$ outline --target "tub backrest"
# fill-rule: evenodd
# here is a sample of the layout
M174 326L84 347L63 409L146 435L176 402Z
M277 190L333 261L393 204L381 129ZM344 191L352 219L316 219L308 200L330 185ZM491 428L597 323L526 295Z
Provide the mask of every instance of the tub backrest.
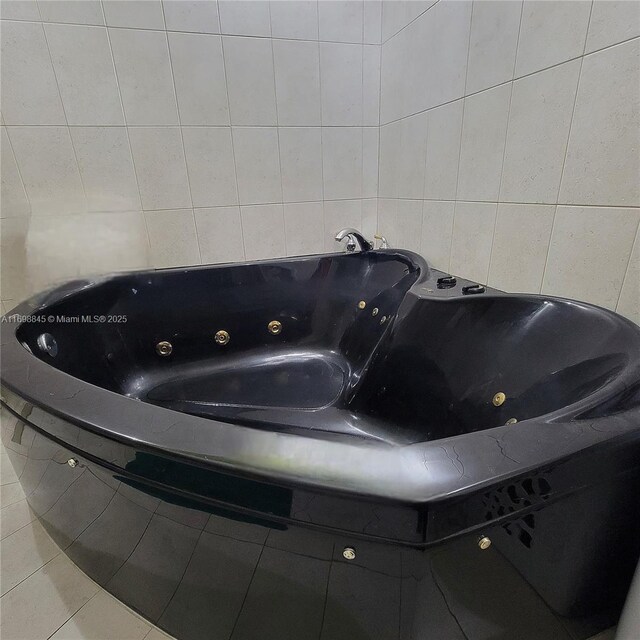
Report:
M155 371L161 373L185 363L223 358L254 350L280 350L295 347L346 351L354 363L365 356L353 347L354 339L344 339L346 334L357 335L349 329L362 317L361 300L370 301L383 296L386 310L398 304L421 270L402 254L378 251L348 255L311 256L307 258L202 268L161 270L116 276L53 304L43 312L56 318L83 315L104 316L107 320L93 324L83 322L23 324L18 331L19 336L38 357L74 376L112 390L135 395L135 387ZM55 359L37 349L37 337L49 332L57 341L58 353ZM169 358L160 357L154 348L160 341L169 341L174 349ZM218 330L226 330L230 336L228 344L221 346L213 339ZM275 336L268 331L268 324L275 320L281 323L282 331ZM385 297L385 292L393 289L394 295ZM372 350L376 344L369 340L368 348Z

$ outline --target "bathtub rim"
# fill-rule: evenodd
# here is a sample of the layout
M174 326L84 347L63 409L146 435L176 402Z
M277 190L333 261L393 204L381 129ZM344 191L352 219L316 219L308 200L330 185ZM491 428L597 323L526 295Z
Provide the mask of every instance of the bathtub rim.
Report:
M372 442L327 440L302 434L275 432L203 418L144 403L75 378L35 357L15 338L20 322L1 322L2 371L0 377L3 403L15 412L15 397L78 427L125 444L143 447L185 460L191 460L225 472L282 484L308 487L405 504L423 504L465 494L558 461L625 434L640 433L640 405L616 414L589 420L572 420L575 416L627 390L638 378L631 379L630 369L583 399L539 418L445 438L401 446ZM107 280L141 270L71 282L36 295L22 303L6 315L27 315ZM636 325L618 314L591 304L553 296L505 293L489 289L483 298L491 296L561 301L593 310L639 331ZM476 297L429 295L425 282L428 272L412 286L409 293L441 303L465 300L472 302ZM179 444L189 433L197 445L187 450ZM305 256L239 264L274 263L306 258ZM175 271L230 266L222 265L169 268ZM407 250L389 250L413 258L423 259ZM640 352L633 364L636 375L640 368ZM432 269L431 279L444 274ZM132 433L130 424L139 428Z

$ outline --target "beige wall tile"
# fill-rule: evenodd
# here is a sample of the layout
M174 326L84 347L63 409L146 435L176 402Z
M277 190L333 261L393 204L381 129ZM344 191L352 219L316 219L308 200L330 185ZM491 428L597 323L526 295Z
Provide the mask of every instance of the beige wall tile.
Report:
M423 220L422 210L423 200L400 199L397 203L397 217L399 245L412 251L420 252Z
M640 91L640 42L635 40L585 57L583 63L560 192L560 202L572 204L588 204L630 206L640 205L640 113L638 98Z
M450 201L433 201L425 200L423 204L423 216L420 251L421 255L427 260L430 265L445 272L449 270L451 247L453 231L454 211L455 203Z
M498 207L495 233L492 250L488 284L499 289L509 292L519 292L540 293L555 213L555 205L513 204L500 203Z
M124 117L106 29L101 27L53 24L48 24L44 26L49 48L68 123L72 125L124 125Z
M312 128L300 127L288 128L282 127L278 130L282 178L283 198L285 202L315 201L322 199L323 190L321 129L317 127Z
M322 135L324 193L324 199L360 198L362 194L362 129L355 127L323 127Z
M88 211L125 211L138 210L142 207L126 129L122 127L71 127L70 131L87 199Z
M0 104L5 124L50 125L65 124L65 117L42 25L37 23L3 21L0 25L1 54L0 67L2 78L2 91L0 95Z
M0 192L0 217L5 218L26 215L30 212L30 207L18 168L5 127L2 127L1 131L0 150L1 157L0 172L0 179L1 183Z
M287 254L286 246L283 208L282 204L246 206L241 207L242 222L244 233L245 256L247 260L257 260L281 257Z
M190 186L194 207L223 206L237 204L238 200L235 167L231 131L230 127L189 127L182 130Z
M471 27L469 54L469 63L467 71L466 89L467 93L473 93L512 79L514 71L516 51L522 6L522 0L507 2L500 0L488 0L474 3Z
M582 55L584 48L592 3L587 0L553 0L549 2L539 2L535 0L525 0L523 10L516 63L516 78L524 75Z
M617 208L575 207L558 206L542 288L543 293L568 297L591 302L612 309L616 307L625 275L640 217L640 210Z
M458 171L462 125L463 107L463 99L429 111L427 115L428 124L424 192L424 197L430 199L455 199Z
M309 126L320 125L321 121L320 106L320 74L319 47L316 42L298 42L286 40L273 40L273 47L278 118L278 125L283 126L290 126L301 125Z
M81 3L73 0L57 0L53 2L45 0L39 0L38 3L41 19L48 22L56 22L95 25L104 25L104 18L99 0L83 0Z
M109 33L127 125L178 125L178 114L166 33L161 32L110 28Z
M128 0L124 2L121 0L103 0L102 4L103 6L107 25L115 27L124 27L144 29L164 29L164 21L162 5L160 0Z
M269 8L269 4L261 0L245 0L241 2L234 0L219 0L218 5L222 33L227 34L254 36L271 36Z
M363 177L362 194L364 198L376 198L378 194L379 162L379 127L365 127L362 132L363 136L363 148L362 155L363 167L362 171Z
M168 34L171 58L181 125L226 125L230 122L222 44L220 36L178 33Z
M456 202L455 209L450 264L450 270L454 274L483 284L487 283L496 214L497 205L492 203Z
M278 142L278 132L276 128L240 127L233 127L232 131L240 204L265 203L273 203L282 202L282 194L281 175Z
M130 127L129 132L132 153L140 190L143 208L147 210L191 207L191 200L181 133L178 127L163 128L157 127Z
M353 43L361 43L363 39L363 18L364 2L349 0L335 0L328 2L322 0L318 1L319 24L319 40Z
M169 267L196 264L200 264L200 257L193 212L191 209L151 211L145 212L146 223L149 237L151 262L154 267Z
M639 227L632 252L627 269L619 299L617 304L616 311L621 314L640 325L640 227Z
M307 40L318 40L318 7L317 0L297 0L293 3L289 0L275 0L270 4L271 18L271 32L273 38L287 38Z
M224 36L223 43L231 120L232 125L277 125L277 118L272 43L269 39L230 37ZM229 2L225 4L233 5L249 5L254 3L248 0L241 2ZM257 2L261 5L267 3Z
M4 20L15 20L36 21L36 22L41 20L40 14L36 0L13 0L15 1L1 3L0 8L0 17Z
M322 124L326 126L357 126L362 125L362 90L363 84L362 59L363 49L361 45L326 43L320 43L320 65L322 116ZM320 2L321 5L332 3Z
M475 95L465 99L457 194L457 198L466 200L497 201L499 191L504 151L511 86L507 84Z
M286 241L288 255L305 255L321 253L324 251L324 218L322 202L303 202L305 203L284 204L284 210Z
M203 264L243 261L245 258L240 209L236 207L221 207L194 210L199 247Z
M587 37L586 54L640 35L640 2L625 0L594 0Z
M575 60L516 81L513 87L506 143L500 199L504 201L535 203L555 203L558 194L580 70L580 60Z
M11 127L8 133L30 203L33 214L44 215L78 213L86 210L85 196L75 155L68 128L64 127L32 126Z
M391 247L396 247L401 248L399 244L401 235L400 234L397 212L399 199L390 198L380 198L378 201L378 233L386 238Z
M217 2L214 0L163 0L164 15L167 29L176 31L215 34L220 33L220 28Z
M363 22L364 20L363 34L364 42L371 44L381 44L382 38L382 6L383 2L380 0L368 0L364 2L364 9Z

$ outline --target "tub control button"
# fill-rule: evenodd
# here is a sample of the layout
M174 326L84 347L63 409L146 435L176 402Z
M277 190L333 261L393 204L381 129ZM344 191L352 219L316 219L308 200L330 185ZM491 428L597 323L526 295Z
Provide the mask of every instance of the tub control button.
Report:
M473 285L469 285L462 288L462 293L465 295L480 294L485 292L485 287L479 284L475 284Z
M78 466L78 460L74 458L70 458L67 462L67 463L70 467L74 468Z
M446 289L454 287L457 283L457 279L453 276L444 276L437 279L437 287L440 289Z

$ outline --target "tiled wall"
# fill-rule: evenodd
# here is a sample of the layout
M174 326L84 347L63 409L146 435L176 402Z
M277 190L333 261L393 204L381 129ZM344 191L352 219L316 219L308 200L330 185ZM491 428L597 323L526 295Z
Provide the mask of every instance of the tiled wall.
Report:
M364 228L369 235L375 232L377 201L381 19L381 2L286 1L82 0L71 1L4 0L1 4L2 220L2 296L4 308L54 281L111 270L264 258L334 250L334 232L345 225Z
M541 292L590 301L618 311L640 323L640 59L640 3L635 1L585 0L559 1L444 1L384 3L382 37L379 227L394 244L419 251L436 266L509 291Z
M5 307L56 280L109 270L252 259L334 250L334 230L347 225L384 233L393 245L417 250L436 266L500 288L575 297L613 308L640 323L640 66L640 2L622 0L506 0L274 1L102 0L2 0L2 24L2 297Z

